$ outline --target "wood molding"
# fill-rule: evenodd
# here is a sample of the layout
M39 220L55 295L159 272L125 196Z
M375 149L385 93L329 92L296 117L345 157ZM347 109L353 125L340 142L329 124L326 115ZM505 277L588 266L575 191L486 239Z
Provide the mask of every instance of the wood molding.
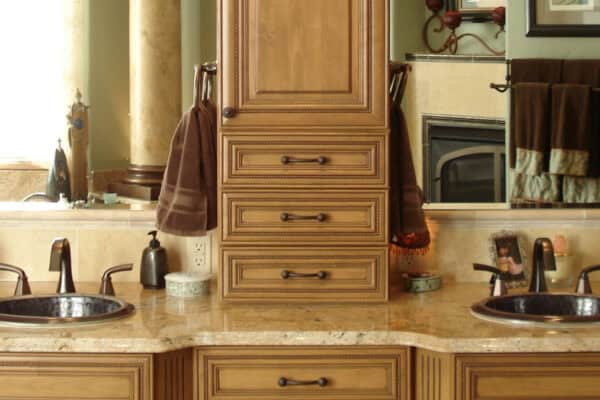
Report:
M190 348L166 353L156 354L154 357L154 395L153 400L194 400L193 394L194 370L193 362L194 358L193 349Z
M439 353L427 350L417 349L415 353L414 372L415 400L454 400L454 355L449 353Z

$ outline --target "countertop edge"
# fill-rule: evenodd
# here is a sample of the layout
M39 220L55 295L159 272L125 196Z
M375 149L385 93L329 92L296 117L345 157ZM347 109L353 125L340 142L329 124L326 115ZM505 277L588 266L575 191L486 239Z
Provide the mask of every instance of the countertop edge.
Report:
M582 352L600 352L600 338L574 338L568 339L564 337L550 338L457 338L451 339L405 331L397 332L378 331L362 332L340 331L291 331L253 332L202 332L192 335L146 339L94 339L58 337L46 340L22 338L2 338L0 342L0 352L11 353L110 353L139 354L162 353L194 347L225 346L330 346L338 347L365 346L396 346L413 347L443 353L552 353L559 349L561 353Z

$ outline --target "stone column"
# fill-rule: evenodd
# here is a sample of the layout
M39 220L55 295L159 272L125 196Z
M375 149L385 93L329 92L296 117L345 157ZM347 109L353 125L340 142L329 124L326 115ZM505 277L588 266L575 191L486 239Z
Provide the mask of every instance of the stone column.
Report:
M156 199L167 159L171 139L181 115L181 9L180 0L130 0L130 97L131 131L131 156L128 176L125 181L130 187L137 185L146 190L135 190L148 195L132 196Z

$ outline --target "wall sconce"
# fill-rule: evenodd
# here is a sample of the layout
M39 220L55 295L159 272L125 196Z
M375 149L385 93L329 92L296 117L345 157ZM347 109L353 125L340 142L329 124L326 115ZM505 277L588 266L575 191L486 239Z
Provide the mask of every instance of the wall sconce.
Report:
M431 53L439 54L447 50L452 54L456 54L458 50L460 40L464 38L469 37L476 39L484 48L494 55L501 56L505 55L505 51L500 51L496 50L486 43L479 35L472 33L457 34L456 29L461 25L463 18L462 14L458 11L454 10L448 10L441 16L441 12L444 7L444 0L425 0L427 8L433 13L426 22L423 31L423 39L426 46ZM505 7L496 7L488 18L486 18L486 22L490 20L498 26L500 30L494 35L497 40L501 34L505 32L504 28L506 20L506 12ZM450 34L444 42L442 46L438 48L433 48L429 40L431 31L438 34L444 32L446 28L450 30ZM431 25L436 21L440 24L437 28L430 29Z

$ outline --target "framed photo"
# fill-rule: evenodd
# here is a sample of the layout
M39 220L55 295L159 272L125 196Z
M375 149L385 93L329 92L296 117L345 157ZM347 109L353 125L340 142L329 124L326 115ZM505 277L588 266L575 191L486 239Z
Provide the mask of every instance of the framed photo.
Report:
M489 20L491 11L500 6L506 6L508 0L449 0L448 9L460 11L462 15L472 20Z
M527 36L534 37L546 36L551 37L583 37L600 36L600 0L528 0L528 29Z
M517 233L509 231L502 231L490 235L490 256L493 263L497 268L504 272L504 277L508 287L522 287L527 285L529 273L527 266L526 255L521 237Z

